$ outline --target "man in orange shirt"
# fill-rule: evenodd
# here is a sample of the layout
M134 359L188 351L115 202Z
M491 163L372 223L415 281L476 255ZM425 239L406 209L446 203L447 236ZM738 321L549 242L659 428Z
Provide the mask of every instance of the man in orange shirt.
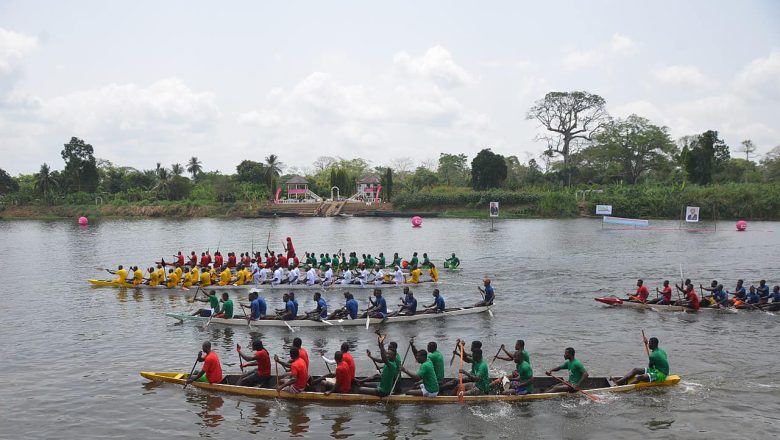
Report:
M202 344L202 350L200 353L199 351L198 362L204 362L202 369L192 376L187 379L187 384L195 381L212 383L221 383L223 380L221 365L217 354L211 350L211 343L207 341Z
M290 372L283 375L286 379L278 384L277 391L283 391L291 393L299 393L304 391L307 385L309 375L308 374L308 367L299 354L299 349L293 346L290 350ZM275 361L283 365L285 364L278 360L278 356L275 356Z

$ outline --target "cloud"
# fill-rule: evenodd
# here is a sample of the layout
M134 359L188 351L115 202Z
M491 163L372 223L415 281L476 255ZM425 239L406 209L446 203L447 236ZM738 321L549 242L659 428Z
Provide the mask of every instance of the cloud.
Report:
M0 28L0 74L7 74L12 72L22 58L30 52L38 47L38 38Z
M717 82L703 74L697 66L684 66L674 65L659 69L654 72L654 77L661 83L674 86L684 87L711 88L717 86Z
M735 81L737 91L745 97L751 100L771 100L776 101L780 100L780 49L773 49L768 56L754 60L739 73Z
M425 54L419 57L412 57L406 52L400 52L395 55L393 61L401 70L410 75L434 81L439 85L443 87L455 87L467 85L475 82L475 79L462 67L455 63L451 54L447 49L437 45L427 50Z
M609 42L602 44L595 48L584 50L576 50L570 51L562 58L561 62L564 68L568 70L578 70L578 69L598 66L606 63L619 56L623 57L631 55L635 52L635 45L633 41L630 37L615 33L612 36Z

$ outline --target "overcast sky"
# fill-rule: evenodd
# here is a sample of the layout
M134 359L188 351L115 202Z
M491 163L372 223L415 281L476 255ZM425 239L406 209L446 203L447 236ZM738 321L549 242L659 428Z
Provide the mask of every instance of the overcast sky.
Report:
M59 170L64 166L59 152L72 135L93 144L97 157L140 169L185 162L197 155L207 169L233 173L241 159L259 160L276 153L287 166L308 167L317 156L364 157L374 165L387 165L393 158L410 157L417 163L437 158L440 152L474 154L484 147L525 160L538 156L544 147L533 139L539 127L524 118L529 107L549 91L586 90L603 96L613 117L636 113L670 129L674 137L717 129L734 151L743 139L752 139L763 154L780 142L780 1L693 1L467 2L447 1L341 2L335 1L251 2L135 1L0 1L0 167L14 174L35 172L44 161Z

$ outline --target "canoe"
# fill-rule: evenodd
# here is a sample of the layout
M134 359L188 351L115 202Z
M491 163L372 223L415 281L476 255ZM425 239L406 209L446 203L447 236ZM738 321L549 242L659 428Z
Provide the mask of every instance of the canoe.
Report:
M212 384L201 382L194 382L190 385L204 390L250 397L273 399L279 398L304 401L339 403L362 403L386 401L405 403L430 403L445 404L459 403L459 398L455 395L443 395L433 398L396 394L382 398L373 395L353 394L332 394L327 396L320 392L307 391L295 394L277 391L273 388L248 387L234 385L240 375L227 375L226 384ZM654 383L644 382L619 386L605 377L588 378L582 388L590 394L621 393L677 385L681 380L678 375L669 375L664 382ZM564 392L560 393L539 393L524 395L497 395L463 396L464 403L493 402L497 401L510 402L521 402L562 398L583 398L582 394ZM150 372L144 371L139 373L144 378L157 382L165 382L183 385L188 377L188 373L168 372ZM542 390L557 383L554 378L543 376L532 379L536 390ZM400 378L396 390L401 393L414 387L414 380L407 378ZM271 383L276 383L274 376Z
M330 325L325 322L306 319L284 320L269 318L259 320L249 321L244 317L235 317L231 319L219 318L213 318L210 325L216 324L232 326L269 327L318 327L343 326L366 326L366 318L350 319L339 319L327 321ZM415 321L480 313L488 311L492 306L485 306L475 307L451 308L442 313L420 313L409 316L399 316L389 317L384 320L377 318L369 318L369 325L373 325ZM195 316L185 313L167 312L166 316L182 321L192 321L205 323L209 321L208 317Z
M612 296L606 297L597 297L593 299L596 301L614 307L621 307L641 309L651 309L660 311L681 312L696 313L696 310L687 307L672 305L644 304L640 302L630 301ZM738 309L731 307L726 307L722 308L717 306L702 306L698 311L715 311L730 312L734 313Z
M358 284L337 284L326 286L316 284L311 286L304 284L281 284L277 285L265 284L261 284L257 285L253 284L235 285L231 284L222 286L218 285L210 285L201 290L230 291L237 291L242 292L257 289L261 291L280 290L319 290L372 289L376 288L385 289L401 289L405 287L439 286L443 283L437 282L424 281L416 284L411 283L398 285L394 284L382 284L377 286L372 283L366 284L362 286ZM150 286L145 284L134 286L130 283L123 283L106 280L88 279L87 282L93 286L98 287L131 288L139 289L164 290L169 290L182 289L181 285L170 289L165 285ZM195 284L188 289L198 289Z

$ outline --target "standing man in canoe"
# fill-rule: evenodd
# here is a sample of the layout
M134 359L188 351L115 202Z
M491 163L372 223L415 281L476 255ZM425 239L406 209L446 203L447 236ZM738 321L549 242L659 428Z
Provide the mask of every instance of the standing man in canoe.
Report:
M255 352L249 355L242 353L240 344L236 344L236 349L241 359L245 360L250 362L241 365L242 369L251 366L257 366L256 371L250 371L243 375L238 381L237 385L251 387L258 386L262 388L268 388L270 384L271 374L271 366L269 353L264 348L261 338L252 339L252 349Z
M403 366L401 366L401 371L405 373L411 378L420 383L420 388L410 390L405 394L435 398L439 392L439 385L432 362L428 358L428 354L426 350L418 350L415 358L420 365L418 369L417 373L412 373Z
M622 378L614 378L616 385L624 385L633 379L636 382L664 382L669 373L669 365L666 352L658 346L659 341L656 337L652 337L646 342L650 351L648 366L647 368L635 368Z
M478 286L479 291L483 294L483 300L475 304L475 307L488 306L492 305L495 299L495 293L493 287L492 287L490 278L485 277L483 281L484 290Z
M224 378L223 378L221 365L217 354L211 350L211 344L209 341L205 341L202 345L202 351L198 353L198 358L197 362L204 362L202 369L193 375L187 378L187 383L191 383L195 381L211 383L222 383Z
M588 377L588 373L581 362L575 358L575 350L571 346L565 349L564 357L566 361L559 366L544 372L548 376L552 376L552 373L564 369L569 371L568 384L560 383L552 386L543 392L547 393L570 392L577 392L576 388L582 388L581 386Z
M274 360L286 369L289 369L289 372L277 378L278 385L276 386L277 391L284 391L290 393L296 394L304 391L307 385L309 376L307 363L300 357L300 351L297 347L292 347L289 352L290 356L290 362L286 363L279 360L278 356L274 355Z
M381 397L387 396L391 394L393 385L396 381L396 379L400 373L399 369L400 363L397 359L397 352L396 345L392 343L386 350L384 344L385 336L379 335L377 340L380 352L380 357L376 358L372 357L371 352L366 350L367 356L378 364L383 364L384 366L379 374L356 381L358 386L355 390L356 393L374 395ZM378 386L369 388L364 386L367 382L374 382L379 379Z

